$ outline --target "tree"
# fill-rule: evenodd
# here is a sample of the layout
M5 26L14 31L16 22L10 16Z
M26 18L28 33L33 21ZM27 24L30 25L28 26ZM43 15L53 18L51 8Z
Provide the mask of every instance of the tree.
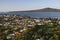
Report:
M49 40L59 40L58 35L54 34Z

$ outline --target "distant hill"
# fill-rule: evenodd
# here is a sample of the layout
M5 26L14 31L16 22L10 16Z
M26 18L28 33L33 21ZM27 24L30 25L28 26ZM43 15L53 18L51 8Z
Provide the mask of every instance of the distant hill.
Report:
M23 11L26 12L60 12L60 9L48 8L44 8L42 9L33 10Z
M11 13L15 14L16 13L27 12L60 12L60 9L50 8L42 8L44 9L39 9L33 10L21 11L14 11L6 12L10 14Z

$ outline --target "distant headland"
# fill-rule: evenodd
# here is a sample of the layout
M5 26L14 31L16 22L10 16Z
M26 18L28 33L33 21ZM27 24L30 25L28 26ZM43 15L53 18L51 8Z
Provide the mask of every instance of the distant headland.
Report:
M60 12L60 9L52 8L46 7L48 8L37 9L33 10L29 10L21 11L10 11L7 13L15 13L26 12Z
M50 8L45 8L41 9L32 10L22 11L25 12L60 12L60 9Z

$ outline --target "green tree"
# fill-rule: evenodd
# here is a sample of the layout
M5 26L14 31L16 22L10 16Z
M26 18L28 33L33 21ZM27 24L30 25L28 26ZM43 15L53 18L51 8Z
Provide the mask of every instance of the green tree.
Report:
M54 34L49 40L59 40L58 35Z

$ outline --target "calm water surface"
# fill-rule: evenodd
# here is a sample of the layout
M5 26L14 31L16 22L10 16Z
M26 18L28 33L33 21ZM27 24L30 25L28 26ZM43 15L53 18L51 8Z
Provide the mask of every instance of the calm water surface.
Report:
M18 12L14 13L6 13L9 14L14 14L21 15L28 16L36 18L47 18L51 17L56 18L60 18L60 12Z

